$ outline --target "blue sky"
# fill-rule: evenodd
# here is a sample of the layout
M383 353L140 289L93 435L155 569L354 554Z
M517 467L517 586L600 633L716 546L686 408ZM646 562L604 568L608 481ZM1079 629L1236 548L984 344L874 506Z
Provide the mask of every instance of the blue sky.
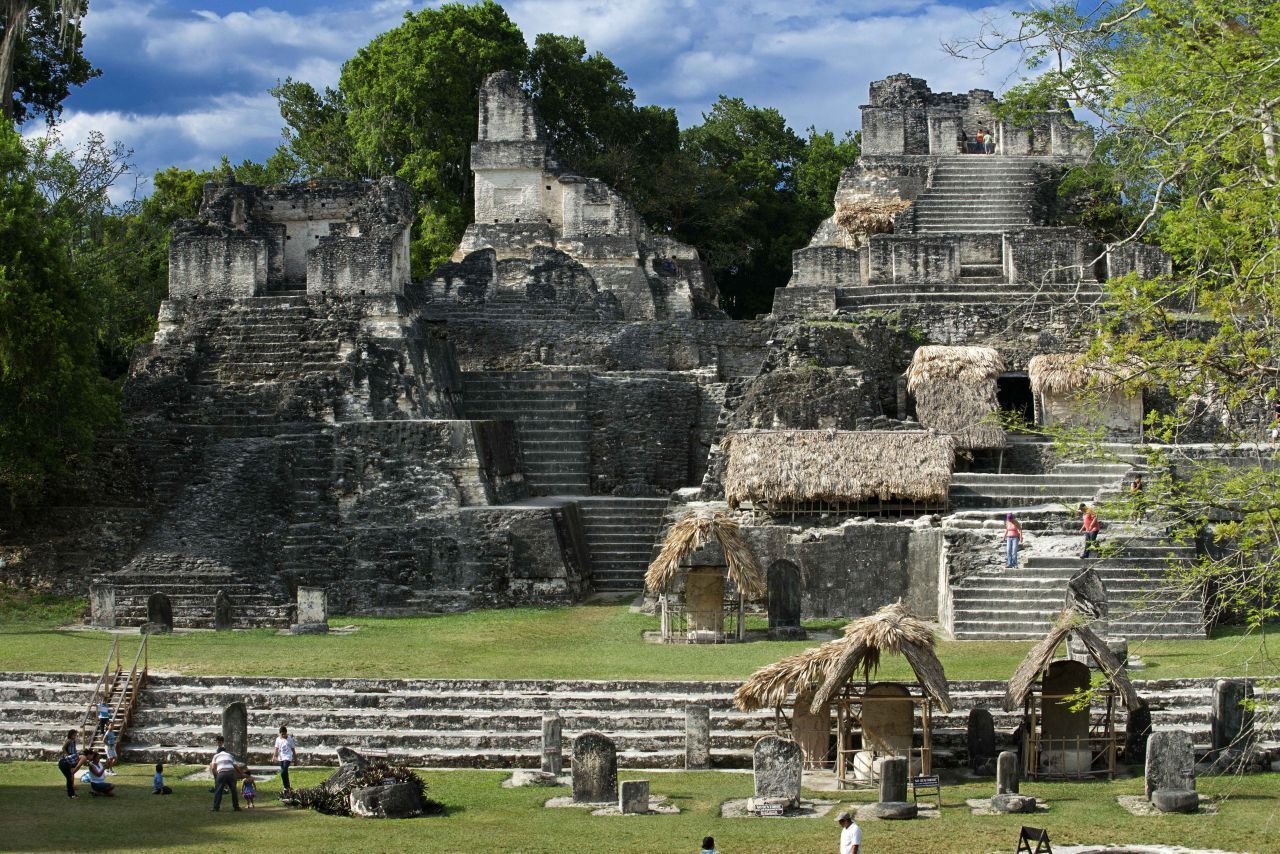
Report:
M721 92L780 109L794 128L856 129L868 82L899 70L929 79L934 89L1005 88L1011 81L1012 56L983 64L952 60L939 48L942 40L975 33L985 18L1004 18L1015 5L957 0L948 3L907 0L751 0L717 3L688 0L515 0L502 4L530 41L541 31L583 36L590 50L601 50L628 73L639 101L676 107L683 125L692 124ZM87 56L104 72L67 100L61 127L68 143L95 129L131 148L144 193L148 174L169 164L206 169L226 153L234 161L265 158L280 142L281 120L267 89L287 75L321 86L336 84L342 63L374 36L397 25L406 11L432 5L413 0L333 2L207 0L193 3L180 0L92 0L84 24Z

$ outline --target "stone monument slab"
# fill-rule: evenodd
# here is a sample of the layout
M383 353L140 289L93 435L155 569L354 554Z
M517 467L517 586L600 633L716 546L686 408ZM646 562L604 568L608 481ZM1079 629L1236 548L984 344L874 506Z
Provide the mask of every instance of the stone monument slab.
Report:
M233 617L231 600L223 590L218 590L215 596L213 626L215 631L230 631L233 627Z
M620 793L619 806L622 814L644 814L649 812L649 780L633 780L620 782Z
M1218 679L1214 685L1212 701L1211 724L1211 746L1214 751L1244 748L1250 739L1254 726L1254 712L1250 705L1254 695L1253 685L1245 680L1233 679Z
M111 628L115 626L115 586L107 583L93 583L90 588L90 599L91 621L93 626L103 628Z
M788 560L778 560L769 566L767 573L768 637L772 640L803 640L808 635L801 626L802 600L802 588L799 568Z
M296 596L296 622L289 630L295 634L315 634L328 632L327 615L327 588L299 586Z
M861 716L863 747L873 750L880 756L909 755L913 744L914 718L914 706L909 689L901 683L881 682L870 685L864 693Z
M968 762L970 769L975 771L981 768L996 756L994 720L990 711L982 706L971 710L968 718L967 733Z
M803 759L800 747L794 742L774 736L767 736L757 741L753 753L754 800L782 800L789 808L799 805L802 777Z
M573 801L583 803L615 802L618 798L616 746L612 739L598 732L586 732L576 737L573 742L572 775Z
M996 761L997 775L997 794L1015 794L1019 792L1020 777L1019 758L1015 751L1002 751L998 756Z
M222 714L222 727L221 731L226 749L238 762L248 762L248 722L247 709L245 703L240 701L235 701L224 707Z
M1089 668L1083 663L1070 660L1059 660L1051 663L1045 673L1042 683L1040 746L1040 769L1043 773L1073 775L1090 771L1092 759L1089 737L1090 715L1088 707L1073 710L1070 697L1090 687L1091 679Z
M172 632L174 625L172 607L169 597L161 592L155 592L148 597L147 608L149 633L159 633Z
M1194 767L1195 763L1194 747L1190 733L1184 730L1154 731L1148 738L1146 749L1145 778L1145 794L1148 800L1157 789L1195 791Z

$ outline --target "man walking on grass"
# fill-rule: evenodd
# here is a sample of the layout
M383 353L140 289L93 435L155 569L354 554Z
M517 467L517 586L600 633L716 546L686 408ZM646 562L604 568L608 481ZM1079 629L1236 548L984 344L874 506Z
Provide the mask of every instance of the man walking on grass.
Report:
M839 850L840 854L859 854L861 841L861 831L859 827L852 819L848 812L842 812L837 816L836 821L842 829L841 833Z
M225 787L229 788L234 811L240 811L237 789L237 774L235 761L231 754L223 749L219 749L214 755L209 765L209 769L214 777L214 797L211 811L219 811Z

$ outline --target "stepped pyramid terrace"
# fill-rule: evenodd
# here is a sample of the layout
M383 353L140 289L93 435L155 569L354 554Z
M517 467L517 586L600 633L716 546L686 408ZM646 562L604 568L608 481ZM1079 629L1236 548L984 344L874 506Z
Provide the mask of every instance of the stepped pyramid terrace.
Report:
M391 177L261 187L229 181L204 185L198 217L175 227L169 255L169 288L153 341L137 347L124 388L125 421L59 505L33 518L0 520L0 576L6 583L89 599L87 624L121 633L289 628L325 633L334 620L486 613L610 603L630 607L662 628L634 634L640 663L740 652L752 644L831 638L841 624L896 614L945 642L1041 640L1059 617L1071 581L1091 569L1106 589L1105 642L1205 640L1218 613L1211 591L1176 591L1165 572L1193 564L1205 543L1174 542L1162 519L1105 518L1103 549L1082 556L1079 507L1121 496L1140 475L1149 477L1143 416L1185 405L1158 388L1139 388L1126 368L1082 362L1107 281L1136 271L1147 277L1172 273L1162 250L1065 226L1058 187L1068 171L1087 162L1091 135L1065 106L1022 126L1000 118L993 92L934 92L925 81L900 73L870 84L857 163L843 171L832 214L796 252L769 315L735 320L721 299L698 247L682 244L644 222L626 197L558 157L527 93L511 71L489 75L480 90L477 141L471 147L475 213L452 257L434 270L414 269L408 249L415 208L407 184ZM415 766L537 768L545 748L543 715L563 716L564 744L590 730L614 736L623 768L685 768L689 706L707 707L712 767L750 767L754 744L780 727L773 709L795 708L821 691L843 726L871 694L851 681L852 664L823 689L829 671L798 645L761 661L779 661L757 698L735 707L736 679L387 678L367 661L351 672L306 677L133 672L0 674L0 758L56 756L55 733L78 723L110 681L126 727L124 754L133 762L204 762L226 706L248 699L248 760L269 760L269 736L283 722L306 734L309 761L331 763L342 745L383 752ZM965 764L969 713L990 709L997 732L1012 733L1022 720L1024 693L1007 710L1005 674L924 679L915 694L893 695L924 719L924 771ZM1215 748L1213 679L1131 679L1155 730L1187 730L1202 758ZM1207 413L1178 449L1187 466L1221 457L1222 425ZM1069 424L1097 429L1100 442L1083 458L1069 458L1032 428ZM831 768L836 748L825 723L801 712L806 768ZM1130 705L1108 718L1109 745L1137 763L1124 738ZM1021 522L1025 553L1006 565L1006 514ZM859 746L840 741L840 775L854 774ZM1280 751L1275 721L1259 726L1260 751ZM517 659L527 637L502 637Z

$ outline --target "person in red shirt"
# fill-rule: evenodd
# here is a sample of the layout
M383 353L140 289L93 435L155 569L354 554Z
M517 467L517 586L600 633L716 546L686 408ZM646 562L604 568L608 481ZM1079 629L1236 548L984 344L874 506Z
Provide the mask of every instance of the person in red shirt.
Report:
M1007 568L1014 568L1018 566L1018 555L1020 544L1023 534L1020 526L1013 513L1007 513L1005 530L1007 557Z
M1101 529L1101 525L1096 510L1082 503L1078 506L1082 514L1082 525L1080 530L1084 537L1084 546L1081 558L1087 558L1092 553L1096 556L1098 555L1097 538Z

